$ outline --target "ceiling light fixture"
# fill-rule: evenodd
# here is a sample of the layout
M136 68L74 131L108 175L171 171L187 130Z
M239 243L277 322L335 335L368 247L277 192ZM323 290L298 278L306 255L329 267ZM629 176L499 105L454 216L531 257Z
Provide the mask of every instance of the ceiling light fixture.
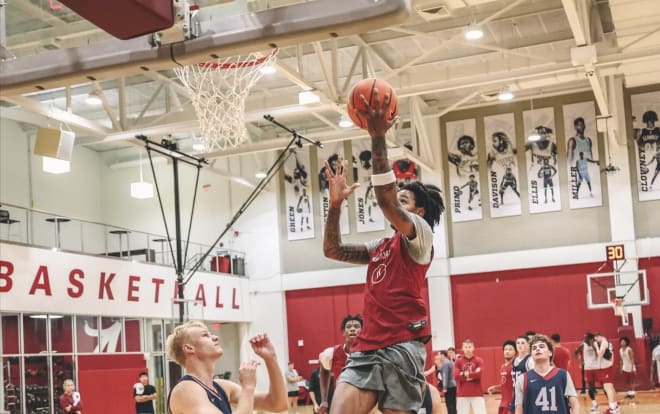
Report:
M70 172L70 162L66 160L60 160L60 159L43 156L42 159L42 171L53 174L62 174Z
M354 124L352 120L348 117L344 115L344 116L341 117L338 123L338 125L342 128L350 128L355 125Z
M309 91L304 91L300 92L298 96L300 106L301 105L308 105L313 104L320 103L320 96L313 91L311 90L307 90Z
M262 179L266 177L267 176L266 172L265 172L261 170L257 170L255 173L255 177L258 179Z
M98 90L94 89L88 95L85 99L85 103L89 105L94 105L92 106L100 105L102 104L102 100L99 94Z
M484 33L481 28L474 23L473 23L468 26L468 27L464 34L465 38L468 40L476 40L481 39L484 35Z
M55 315L37 314L32 314L34 315L29 315L30 318L35 319L48 319L46 318L55 319L59 319L63 318L63 315Z
M139 169L140 173L140 181L138 182L131 183L131 197L138 199L148 199L153 198L153 185L148 182L144 182L143 178L142 159L142 154L140 151L140 165Z
M514 95L508 86L504 86L500 91L497 96L498 100L501 101L509 101L513 99Z

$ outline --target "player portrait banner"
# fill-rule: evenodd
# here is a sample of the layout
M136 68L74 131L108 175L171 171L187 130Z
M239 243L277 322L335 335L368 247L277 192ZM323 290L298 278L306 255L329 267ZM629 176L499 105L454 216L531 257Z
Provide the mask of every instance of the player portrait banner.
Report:
M602 195L597 133L595 114L595 103L591 101L572 104L563 106L564 132L565 144L567 151L567 172L569 179L569 204L571 209L602 206Z
M633 135L636 157L635 167L638 178L638 192L640 201L655 200L660 199L660 129L658 121L658 114L660 114L660 91L632 95L631 100L633 123Z
M385 220L382 212L378 206L374 189L371 185L370 177L373 171L372 167L371 148L371 140L365 139L352 141L352 148L353 158L356 160L355 181L361 185L355 190L354 195L356 216L356 227L358 233L376 231L381 231L385 229Z
M314 177L310 173L310 157L309 150L305 148L303 149L297 149L295 154L291 155L287 160L284 167L284 176L286 215L286 221L288 240L297 240L315 238L314 228L313 203L311 197L311 181Z
M517 156L514 113L496 115L484 117L485 143L487 150L488 184L488 195L491 217L502 217L520 215L521 211L519 172Z
M542 108L523 112L523 122L526 139L525 147L527 172L529 208L531 213L538 213L556 211L560 211L561 207L557 153L557 146L553 108ZM528 137L534 132L540 139L531 142Z
M327 219L329 207L329 184L326 177L324 161L328 161L334 173L338 164L338 159L339 155L343 155L343 142L336 142L324 144L324 148L318 150L317 155L319 172L317 176L318 180L322 225L322 232L324 230ZM348 202L346 199L342 204L342 209L340 217L340 230L342 235L349 234L349 221ZM349 173L357 166L351 166L350 158L348 164L347 181Z
M476 123L474 118L460 121L447 122L446 127L448 147L449 177L451 199L452 221L459 222L482 219L482 210L479 180L478 155L476 135Z

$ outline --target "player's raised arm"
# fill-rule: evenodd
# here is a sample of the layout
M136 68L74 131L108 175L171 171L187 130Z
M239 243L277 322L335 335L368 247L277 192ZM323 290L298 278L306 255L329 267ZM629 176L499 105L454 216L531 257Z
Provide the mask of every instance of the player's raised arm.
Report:
M324 234L323 247L324 255L329 258L341 261L357 264L367 264L369 261L369 253L367 247L363 244L343 244L341 239L340 222L341 206L344 201L359 185L357 182L349 186L346 181L347 162L340 156L337 163L337 171L333 172L327 161L325 161L325 172L328 183L328 187L329 205Z
M399 201L395 177L388 159L385 133L395 124L397 117L387 120L390 103L391 95L386 93L381 103L378 89L374 88L369 102L364 95L359 96L363 104L367 109L363 113L367 120L368 130L372 140L372 159L373 171L372 180L378 204L386 218L395 229L411 239L415 237L415 229L412 219L407 211Z

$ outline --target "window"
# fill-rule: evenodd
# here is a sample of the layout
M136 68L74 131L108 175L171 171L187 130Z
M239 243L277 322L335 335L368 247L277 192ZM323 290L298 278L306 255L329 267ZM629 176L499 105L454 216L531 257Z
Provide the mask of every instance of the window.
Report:
M23 352L26 354L38 354L47 350L47 315L41 314L35 314L29 315L25 314L23 317L23 328L24 348Z

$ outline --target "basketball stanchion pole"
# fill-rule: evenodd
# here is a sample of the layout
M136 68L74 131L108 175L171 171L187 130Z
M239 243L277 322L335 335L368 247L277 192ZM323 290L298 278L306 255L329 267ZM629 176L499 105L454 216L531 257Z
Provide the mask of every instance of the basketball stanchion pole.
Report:
M167 140L163 140L159 143L149 140L145 135L137 135L136 138L144 142L147 152L157 194L162 217L164 224L167 238L172 256L173 264L177 277L178 290L177 294L177 298L182 301L179 308L179 321L183 323L184 315L183 300L184 300L182 283L185 266L184 261L187 255L194 210L195 208L197 191L199 183L199 175L203 164L209 164L205 159L192 156L183 152L178 151L175 143ZM170 233L165 214L159 186L152 159L152 151L156 152L170 158L172 162L173 172L173 185L176 253L176 258L172 247ZM185 249L186 255L182 257L182 245L180 197L178 165L179 161L183 162L194 167L196 167L197 171L192 204Z
M199 258L197 262L191 269L186 276L181 285L181 290L188 284L196 272L216 246L268 184L291 155L295 153L294 144L301 149L304 141L319 148L323 148L322 143L317 140L313 140L286 126L276 121L273 116L266 114L264 119L291 133L292 138L273 163L266 173L266 175L253 190L225 227L222 232L212 244L210 248Z

